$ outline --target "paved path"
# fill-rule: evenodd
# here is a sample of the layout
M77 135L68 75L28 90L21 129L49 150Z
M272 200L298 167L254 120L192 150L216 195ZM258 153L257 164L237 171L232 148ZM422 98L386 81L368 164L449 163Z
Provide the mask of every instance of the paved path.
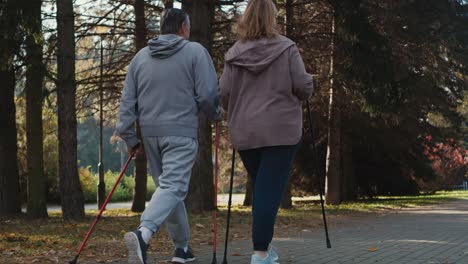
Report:
M400 264L468 264L468 199L436 206L405 210L393 213L363 218L357 218L340 227L331 226L330 235L333 249L326 249L324 241L324 235L322 230L305 232L299 237L276 237L274 243L279 249L280 263L323 264L367 264L371 263ZM228 263L233 264L250 264L250 241L239 241L230 244ZM211 253L207 247L195 263L211 264ZM218 255L218 263L222 263L222 247ZM157 258L161 260L165 258Z

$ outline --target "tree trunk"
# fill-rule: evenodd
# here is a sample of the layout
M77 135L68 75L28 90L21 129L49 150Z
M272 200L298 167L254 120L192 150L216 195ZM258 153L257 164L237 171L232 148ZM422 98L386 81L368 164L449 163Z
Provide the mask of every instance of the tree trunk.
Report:
M334 74L334 64L336 52L333 51L330 64L330 93L329 106L328 129L328 141L326 167L326 188L325 186L326 200L327 204L337 204L341 203L341 129L341 114L337 100L337 89L338 85L335 85L333 76ZM335 32L335 17L332 23L332 36ZM333 39L331 47L334 51L335 47L335 42Z
M286 36L291 39L294 40L293 34L294 32L294 9L293 0L286 0L285 4L286 18Z
M135 160L135 185L133 195L133 200L131 210L134 212L144 212L146 203L147 183L147 161L146 156L144 151L136 155ZM143 145L143 141L141 139L141 129L137 120L136 128L138 137Z
M331 204L335 205L341 203L341 184L342 186L341 177L341 139L340 134L341 126L340 122L341 114L339 109L337 109L336 104L333 100L335 96L333 93L333 89L330 89L330 100L328 128L328 146L327 150L326 173L326 186L325 190L326 196L326 200L327 204Z
M2 82L2 93L0 97L0 122L1 126L0 133L0 216L21 214L21 205L19 179L19 174L17 160L17 135L14 96L16 82L15 73L13 60L19 49L20 43L16 36L18 25L19 6L16 0L9 0L1 6L0 13L0 24L2 28L0 39L0 51L2 62L0 66L0 79Z
M282 209L290 209L293 207L292 198L291 190L292 188L290 181L287 187L287 188L282 197L281 204L282 205L280 205Z
M342 201L354 201L357 197L357 192L356 181L354 171L352 149L352 144L350 136L342 128L343 132L341 139L342 139L342 151L341 153L342 157L341 161L342 165L342 180L343 178L342 185Z
M144 151L135 157L135 186L133 194L133 201L131 210L134 212L143 212L145 208L147 187L147 160ZM135 40L137 52L142 48L146 47L147 38L147 34L145 14L145 0L135 0L134 4L135 16L135 24L136 28L135 33ZM140 128L137 120L136 128L138 139L143 143Z
M135 0L134 4L135 18L135 38L136 48L137 52L141 49L147 46L147 30L146 26L145 9L145 0Z
M15 83L15 73L13 69L2 69L0 72L0 79L4 88L4 90L0 99L0 121L2 125L2 129L0 129L0 216L7 215L17 214L21 213L20 191L19 182L19 175L17 161L17 136L14 97Z
M43 138L42 115L42 105L43 99L42 90L45 73L45 68L43 62L43 43L41 10L42 0L31 0L28 8L23 9L27 21L26 26L28 34L26 40L27 61L26 84L26 109L27 147L28 181L27 212L30 217L37 218L48 217L46 200L47 190L46 180L43 169Z
M212 132L211 123L205 115L201 113L199 119L199 152L193 169L192 174L188 197L186 200L188 209L196 214L206 210L214 210L214 204L213 168L212 159ZM209 52L211 48L211 35L212 23L214 16L215 0L182 0L182 9L187 12L191 19L191 40L198 42L204 46Z
M75 40L74 23L73 0L62 0L57 2L57 16L58 40L57 55L58 59L57 64L58 77L57 90L58 112L59 164L60 186L61 197L62 212L64 219L79 219L85 217L84 206L84 199L78 173L77 158L77 133L76 104L75 55Z
M286 0L285 4L286 14L286 36L294 41L293 33L294 25L293 26L294 20L294 13L293 0ZM291 184L289 183L287 188L284 194L283 195L281 203L281 208L286 209L291 209L292 207L292 203Z

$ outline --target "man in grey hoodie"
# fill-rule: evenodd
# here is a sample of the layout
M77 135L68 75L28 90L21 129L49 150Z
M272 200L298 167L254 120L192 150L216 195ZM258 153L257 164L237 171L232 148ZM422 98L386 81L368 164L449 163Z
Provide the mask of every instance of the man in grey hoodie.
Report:
M130 63L121 100L119 121L117 125L117 131L127 144L130 155L144 150L148 159L153 178L158 187L142 216L138 230L125 234L124 239L127 246L129 263L146 263L146 253L151 236L160 230L161 226L165 224L176 248L172 262L183 263L196 260L188 246L189 236L189 227L184 200L188 191L191 172L197 153L198 115L201 109L211 120L219 120L223 115L218 103L218 81L212 60L207 50L197 43L188 41L190 33L190 23L188 15L179 9L169 9L164 11L161 21L161 35L149 41L148 46L139 51ZM135 131L135 123L138 119L140 125L143 142L138 141Z

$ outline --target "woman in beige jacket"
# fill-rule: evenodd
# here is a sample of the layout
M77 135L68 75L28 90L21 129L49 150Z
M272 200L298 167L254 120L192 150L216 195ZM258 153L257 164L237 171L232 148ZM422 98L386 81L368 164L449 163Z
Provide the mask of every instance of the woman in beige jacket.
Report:
M279 35L276 29L276 18L277 10L272 0L250 0L246 9L238 24L238 40L226 55L224 71L220 81L221 103L228 113L228 123L232 144L238 151L252 181L253 199L253 221L252 234L254 253L251 259L251 264L268 263L277 263L278 257L270 245L273 236L275 220L281 199L288 182L293 160L302 136L302 107L301 100L309 99L313 91L312 76L306 72L301 56L295 43L286 37Z

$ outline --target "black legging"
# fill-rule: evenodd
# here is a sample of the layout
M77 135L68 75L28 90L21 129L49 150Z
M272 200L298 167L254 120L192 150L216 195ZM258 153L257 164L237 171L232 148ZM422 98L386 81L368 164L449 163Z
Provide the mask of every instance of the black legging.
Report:
M239 151L242 160L252 180L253 200L252 212L253 216L252 237L255 251L267 251L273 237L275 221L281 200L283 194L287 186L291 170L293 160L298 148L299 144L291 146L280 146L268 147Z

